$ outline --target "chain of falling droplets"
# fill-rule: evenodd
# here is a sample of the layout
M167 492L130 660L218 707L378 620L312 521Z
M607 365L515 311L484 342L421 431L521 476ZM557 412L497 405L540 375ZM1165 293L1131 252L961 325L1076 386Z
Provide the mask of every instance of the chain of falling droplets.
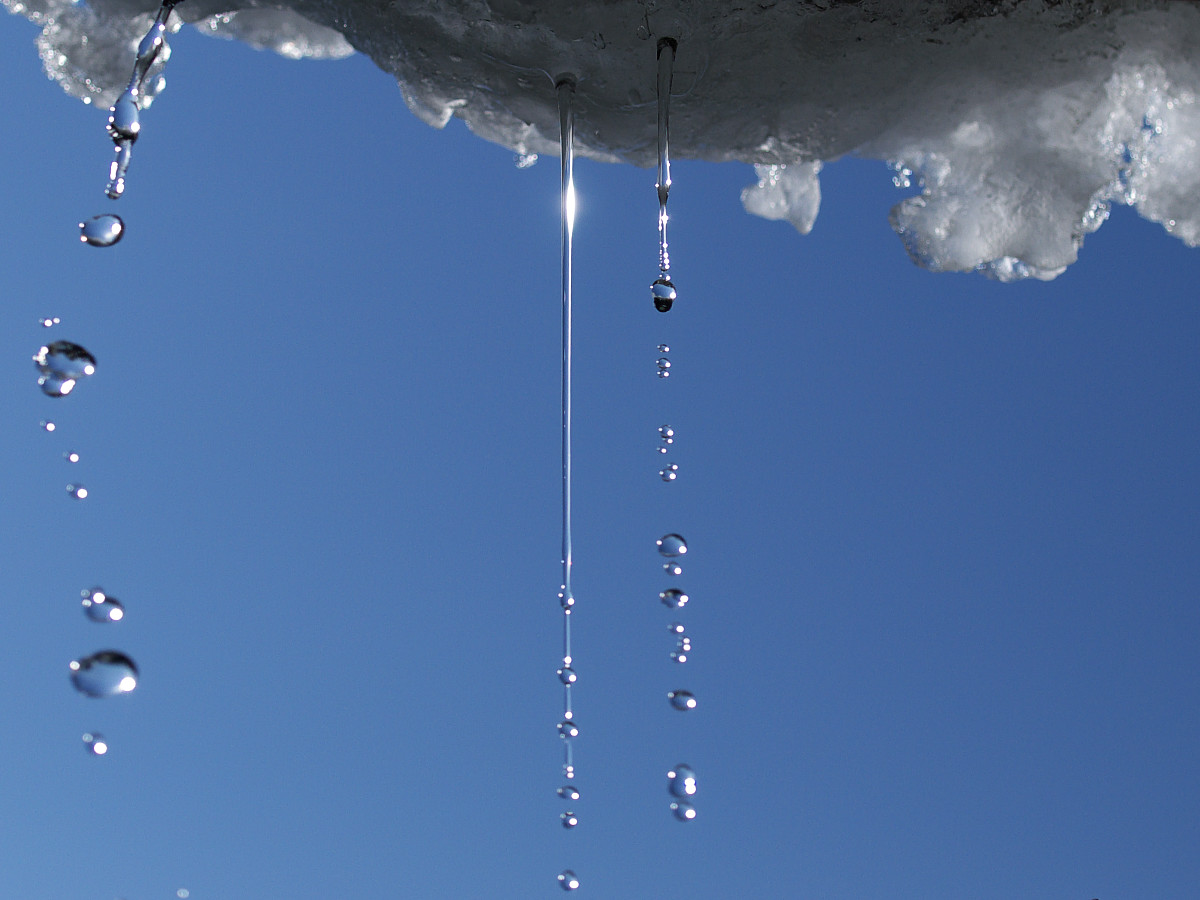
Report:
M674 39L665 37L659 40L657 49L658 151L658 176L656 186L659 203L658 230L659 234L659 277L651 284L652 298L656 309L661 312L669 311L676 297L676 289L669 275L670 264L667 237L667 202L671 184L668 140L669 126L669 104L677 44Z
M165 64L171 52L166 40L167 24L171 12L180 0L164 0L149 30L139 43L132 75L127 88L109 111L107 130L115 144L115 157L110 166L106 195L112 199L118 199L124 191L126 173L130 162L132 146L139 136L141 127L140 120L141 99L145 90L145 84L149 71L156 61Z

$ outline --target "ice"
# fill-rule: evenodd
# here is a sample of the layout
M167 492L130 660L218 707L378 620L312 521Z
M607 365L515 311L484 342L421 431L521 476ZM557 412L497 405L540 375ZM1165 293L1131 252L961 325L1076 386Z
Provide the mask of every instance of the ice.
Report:
M557 153L556 77L569 72L578 80L576 152L581 156L646 166L656 163L655 52L659 36L678 40L671 121L673 157L755 163L759 181L742 192L747 210L810 231L819 209L821 164L851 154L889 161L908 195L891 210L891 222L915 262L937 271L979 271L997 279L1053 278L1075 260L1085 236L1103 223L1112 204L1129 204L1192 247L1200 243L1200 172L1197 168L1200 20L1197 4L1149 0L906 3L901 0L782 0L734 6L712 0L597 0L568 4L544 0L410 0L377 4L353 0L283 0L268 7L251 0L186 0L175 14L205 34L233 38L292 57L337 58L359 49L397 79L406 105L423 120L439 128L457 115L477 134L525 157ZM46 72L75 97L109 106L127 79L135 43L149 24L156 4L132 0L1 0L43 28L37 44Z

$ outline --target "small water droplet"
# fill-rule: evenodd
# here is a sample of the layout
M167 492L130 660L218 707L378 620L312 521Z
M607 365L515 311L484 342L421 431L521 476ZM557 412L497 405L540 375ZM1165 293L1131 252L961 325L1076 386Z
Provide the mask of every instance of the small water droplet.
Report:
M665 482L671 482L677 479L679 466L676 464L671 464L659 471L660 478Z
M556 792L559 797L576 802L580 797L579 791L572 785L565 785L558 788Z
M86 499L89 495L89 491L84 485L71 483L66 485L66 490L68 494L76 499L81 500Z
M692 693L686 690L669 691L667 696L670 703L673 708L680 711L686 711L695 709L697 705L697 701Z
M665 444L669 445L674 443L674 439L675 433L672 427L666 425L658 427L658 432L660 436L660 440Z
M669 448L665 446L660 445L657 449L660 454L664 454L668 453Z
M570 780L575 778L575 770L573 765L568 764L564 764L562 770L564 778Z
M63 454L64 459L69 463L77 463L80 459L79 453L74 451L68 451Z
M578 889L580 885L579 879L574 872L568 869L559 874L557 878L559 885L564 891L572 891Z
M672 661L681 664L687 663L688 657L687 653L679 650L675 650L670 653L670 657Z
M578 823L578 817L571 811L566 811L559 816L564 829L570 829L575 827Z
M666 574L673 577L682 575L682 567L676 562L669 561L663 564L663 569Z
M670 352L670 347L666 344L659 344L657 347L658 352L664 354Z
M135 141L140 133L140 117L136 94L127 89L110 109L107 124L107 131L115 141Z
M558 723L557 728L560 737L565 740L577 737L579 733L579 729L576 723L569 719L564 719Z
M664 313L669 311L677 297L676 288L668 278L659 278L652 283L651 288L653 302L656 310Z
M139 673L136 665L128 656L117 651L108 650L99 652L79 660L72 661L69 665L71 681L76 690L89 697L106 697L133 691L136 686Z
M50 396L64 396L72 391L78 379L94 374L96 364L95 358L82 346L66 341L55 341L41 347L32 358L40 373L38 383L44 393Z
M671 363L667 357L661 357L656 360L656 366L661 371L670 369Z
M536 153L516 153L514 156L514 163L518 169L527 169L538 163L539 155Z
M100 587L81 590L82 606L86 614L92 621L104 623L120 621L125 615L123 604L117 598L107 595Z
M665 606L675 609L682 609L689 601L689 596L681 590L676 588L671 588L660 592L659 596L660 600Z
M49 328L53 326L61 323L61 319L58 317L41 317L38 321L41 326L45 328Z
M657 548L661 555L668 558L675 558L686 554L688 549L685 540L681 535L674 533L669 533L656 541Z
M680 800L670 802L670 808L674 816L681 821L690 821L696 819L696 811L692 804L686 801Z
M123 236L125 227L122 219L118 216L109 214L95 216L79 223L81 241L91 246L104 247L112 246L119 242Z
M684 625L680 622L676 621L671 623L668 627L668 632L677 635L684 635L686 630Z
M680 798L694 796L697 791L697 785L696 774L690 766L684 764L680 764L666 774L669 780L668 788L671 795Z
M39 427L48 432L52 432L56 430L56 425L54 422L47 420L41 420L39 423Z
M101 756L106 754L109 748L107 742L101 734L93 732L89 732L82 735L85 750L91 755L96 756Z
M176 896L182 900L187 900L190 896L190 892L187 888L182 888L176 891Z
M577 679L577 675L573 669L569 667L564 667L557 670L557 675L561 683L568 685L576 683Z

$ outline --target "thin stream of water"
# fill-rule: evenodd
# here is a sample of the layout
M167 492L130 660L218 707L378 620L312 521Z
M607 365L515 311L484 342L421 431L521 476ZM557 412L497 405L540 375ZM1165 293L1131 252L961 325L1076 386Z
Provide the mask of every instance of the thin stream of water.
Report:
M667 204L671 184L669 154L669 103L677 44L674 39L664 37L658 41L657 52L658 147L659 154L656 189L659 202L658 228L659 236L659 277L651 284L652 298L656 309L661 312L669 312L677 295L676 289L669 276L670 265L667 236Z

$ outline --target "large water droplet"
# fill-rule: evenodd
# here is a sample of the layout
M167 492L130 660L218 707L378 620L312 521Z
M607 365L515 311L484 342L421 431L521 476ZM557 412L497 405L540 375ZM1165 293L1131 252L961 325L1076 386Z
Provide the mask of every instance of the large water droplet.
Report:
M573 669L569 667L562 667L557 670L557 675L561 683L565 685L575 684L577 680L577 675Z
M695 709L697 705L697 701L692 693L686 690L677 690L668 692L667 696L670 703L673 708L680 711L686 711Z
M689 596L681 590L676 588L670 588L659 593L660 601L669 608L678 609L683 608L689 601Z
M576 723L567 718L558 723L557 728L560 737L564 739L571 739L577 737L579 733L579 729Z
M95 358L82 346L66 341L55 341L41 347L32 358L41 374L37 382L45 394L52 396L64 396L72 391L78 379L94 374L96 364Z
M686 554L688 549L685 540L681 535L674 533L669 533L656 541L657 548L661 555L668 558L675 558Z
M124 618L124 606L117 598L107 595L100 587L81 591L82 606L89 619L96 622L106 623L119 621Z
M659 278L652 283L651 287L653 303L657 311L665 313L670 310L677 296L676 288L668 278Z
M122 219L118 216L110 214L105 214L92 217L79 223L81 241L92 246L105 247L115 245L123 236L125 227Z
M580 793L574 786L568 785L563 786L558 788L556 792L561 798L573 801L577 801L580 797Z
M82 734L82 738L85 750L91 755L96 756L101 756L106 754L109 748L107 742L102 735L97 732L90 732Z
M677 479L679 466L676 464L670 464L659 471L660 478L665 482L671 482Z
M89 491L84 485L73 483L66 484L66 492L74 498L80 500L86 499L89 495Z
M137 685L138 669L134 662L126 655L117 651L108 650L99 652L79 660L72 661L69 665L71 681L78 692L90 697L106 697L133 691Z
M681 763L667 773L669 791L673 796L681 798L695 796L697 789L696 774L692 768Z
M137 98L132 91L126 90L119 98L110 110L107 125L107 129L111 137L116 141L135 141L140 133L140 118Z
M690 821L696 819L696 811L692 804L683 800L670 802L670 808L674 816L681 821Z
M560 887L565 891L572 891L578 889L580 885L579 879L574 872L568 869L559 874L557 878Z
M566 811L560 815L560 819L564 828L569 829L574 828L578 823L578 818L572 811Z

